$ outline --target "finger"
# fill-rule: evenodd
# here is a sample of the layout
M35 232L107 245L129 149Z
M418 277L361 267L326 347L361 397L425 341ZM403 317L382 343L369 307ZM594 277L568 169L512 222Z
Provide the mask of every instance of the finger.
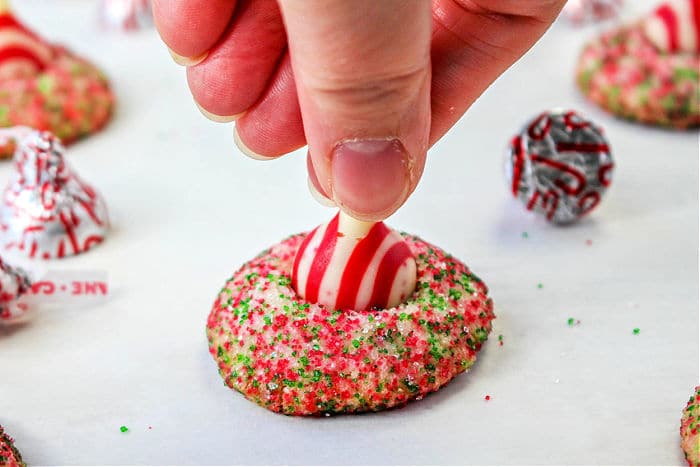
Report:
M309 190L313 198L323 206L332 207L336 207L336 204L332 201L324 190L319 181L310 155L307 151L307 161L308 183Z
M554 20L565 3L565 0L536 1L532 0L508 0L504 1L480 0L433 0L433 31L431 57L433 66L433 74L431 96L432 117L430 144L434 143L445 134L492 82L530 48L544 33Z
M269 159L288 153L306 145L306 142L289 54L285 54L273 78L261 98L238 119L234 130L237 143L242 152L256 159Z
M344 210L354 217L365 220L383 219L398 209L415 187L423 169L428 139L430 115L430 4L424 0L354 0L279 0L285 22L296 84L306 137L320 184L325 192Z
M187 69L187 77L190 89L198 105L211 114L230 120L245 111L257 101L267 86L285 47L286 41L283 23L275 0L240 0L238 6L235 18L217 45L211 49L207 58L201 63Z
M197 63L205 57L208 50L213 47L225 30L234 12L236 0L153 0L153 11L155 24L163 40L170 50L173 57L178 63L185 65L192 65Z

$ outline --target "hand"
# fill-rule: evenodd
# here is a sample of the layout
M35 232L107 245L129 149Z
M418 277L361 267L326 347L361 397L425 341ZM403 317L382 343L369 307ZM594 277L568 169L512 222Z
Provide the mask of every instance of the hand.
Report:
M308 174L315 189L354 217L365 220L384 219L400 207L416 187L424 168L427 149L462 116L477 97L505 70L534 44L556 17L566 0L273 0L154 0L154 13L158 31L178 62L187 66L187 79L195 100L205 115L216 121L237 121L234 135L243 152L259 160L277 157L309 143Z

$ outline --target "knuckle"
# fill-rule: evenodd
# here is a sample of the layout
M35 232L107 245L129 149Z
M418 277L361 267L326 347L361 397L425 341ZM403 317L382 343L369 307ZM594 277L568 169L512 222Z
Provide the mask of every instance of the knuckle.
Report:
M369 115L392 113L407 106L413 105L430 74L429 66L417 66L405 70L387 71L369 76L357 73L352 74L321 77L306 83L307 90L313 94L314 100L320 105L325 105L333 109L320 109L338 111L346 108L348 112Z

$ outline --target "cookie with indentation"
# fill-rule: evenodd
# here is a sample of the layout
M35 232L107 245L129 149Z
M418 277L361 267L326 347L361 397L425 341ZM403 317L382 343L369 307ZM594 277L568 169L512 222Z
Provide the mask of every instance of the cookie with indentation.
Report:
M439 389L455 377L471 368L490 331L494 313L487 287L465 264L417 237L405 234L400 235L415 263L415 288L400 304L383 308L347 309L314 303L299 296L292 283L295 259L304 243L308 249L312 234L300 234L287 238L244 265L226 282L217 297L209 316L206 329L210 351L226 384L254 402L270 410L291 415L310 415L375 411L402 405ZM355 278L354 282L362 283L362 278Z

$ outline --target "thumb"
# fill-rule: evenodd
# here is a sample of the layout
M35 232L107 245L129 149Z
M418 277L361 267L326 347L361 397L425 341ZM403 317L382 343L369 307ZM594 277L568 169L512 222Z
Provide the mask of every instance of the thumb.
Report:
M278 0L286 26L290 51L304 127L311 157L310 179L318 182L317 190L328 195L342 209L354 217L364 220L381 220L396 211L415 188L424 168L430 125L430 49L431 23L430 2L426 0Z

